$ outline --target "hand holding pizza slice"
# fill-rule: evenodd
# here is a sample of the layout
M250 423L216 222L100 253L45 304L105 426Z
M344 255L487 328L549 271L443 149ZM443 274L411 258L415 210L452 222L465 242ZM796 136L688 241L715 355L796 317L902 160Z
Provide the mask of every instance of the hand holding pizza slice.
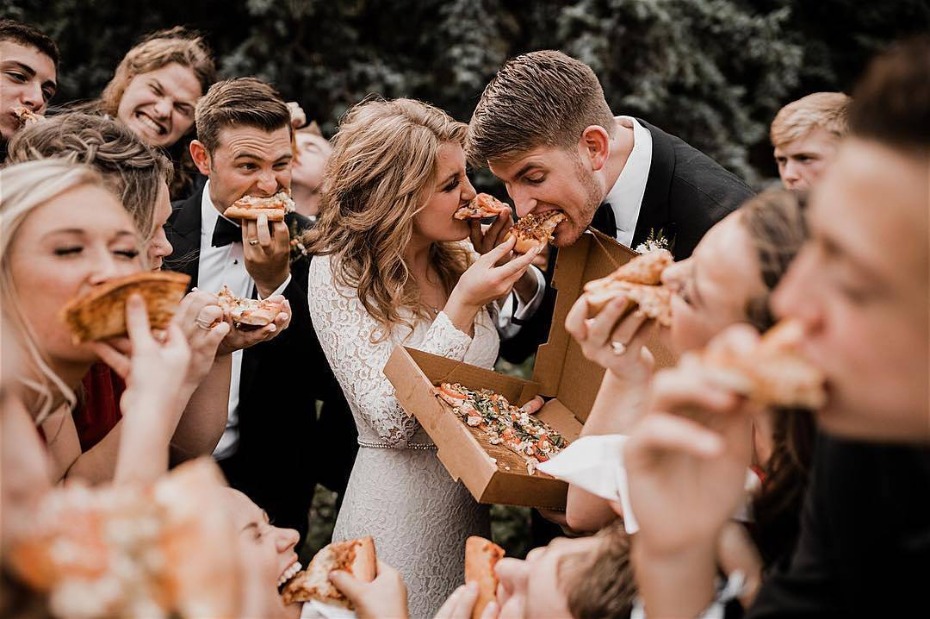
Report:
M352 602L328 580L330 572L338 570L344 571L364 582L371 582L377 576L377 559L373 537L367 537L330 543L322 549L313 557L305 570L298 573L284 585L281 594L285 604L314 600L354 610Z
M224 317L230 321L236 328L245 330L261 328L274 322L279 313L287 310L286 302L283 297L273 297L261 300L244 298L234 295L230 289L225 285L217 295L218 302L224 313Z

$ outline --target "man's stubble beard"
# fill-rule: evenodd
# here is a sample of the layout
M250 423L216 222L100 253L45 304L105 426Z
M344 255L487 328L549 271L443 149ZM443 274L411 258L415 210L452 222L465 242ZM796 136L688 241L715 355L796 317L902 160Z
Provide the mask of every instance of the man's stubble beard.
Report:
M573 225L570 237L566 237L565 233L560 233L557 242L553 244L559 247L569 246L575 243L591 223L595 213L603 201L604 197L603 191L593 172L588 170L583 166L580 156L574 159L574 168L576 179L582 186L584 190L585 199L583 207L576 217L570 218Z

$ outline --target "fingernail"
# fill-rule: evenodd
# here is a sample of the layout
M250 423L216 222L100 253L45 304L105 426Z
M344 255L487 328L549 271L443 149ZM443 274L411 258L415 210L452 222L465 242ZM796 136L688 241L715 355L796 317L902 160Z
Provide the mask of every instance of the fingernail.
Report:
M270 324L269 332L274 332L277 330L277 326L273 324Z

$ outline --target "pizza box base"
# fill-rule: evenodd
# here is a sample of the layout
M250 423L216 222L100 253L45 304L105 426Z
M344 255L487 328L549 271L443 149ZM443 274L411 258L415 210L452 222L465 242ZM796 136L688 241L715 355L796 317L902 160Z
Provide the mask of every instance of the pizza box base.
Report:
M483 435L469 427L434 395L433 385L442 382L460 383L472 389L487 388L503 395L512 403L521 405L538 393L538 384L413 349L396 347L383 371L395 386L397 399L406 411L411 411L438 447L438 457L454 479L461 480L478 502L562 509L565 504L567 485L563 482L539 473L530 476L526 473L525 460L502 445L490 445ZM571 412L552 399L537 416L571 440L579 436L581 425Z
M600 233L585 233L573 246L559 249L553 281L557 294L553 320L548 339L537 351L533 379L528 381L402 346L395 348L383 371L395 388L397 399L408 414L415 416L438 447L438 457L453 478L462 481L478 502L564 510L568 484L539 473L528 475L521 457L501 446L493 446L479 438L480 434L471 429L436 398L433 385L443 382L458 382L472 389L486 388L504 395L512 404L521 405L538 394L550 398L537 416L557 430L569 441L576 439L592 407L605 370L584 357L579 346L564 329L565 317L588 281L605 276L637 254ZM672 356L657 339L648 343L659 367L671 364Z

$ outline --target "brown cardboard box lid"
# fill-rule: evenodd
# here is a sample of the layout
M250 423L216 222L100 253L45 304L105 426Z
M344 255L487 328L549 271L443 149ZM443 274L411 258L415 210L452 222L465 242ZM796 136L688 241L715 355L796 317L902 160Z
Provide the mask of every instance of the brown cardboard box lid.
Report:
M588 231L569 247L559 248L552 285L556 292L556 301L548 341L539 347L535 361L533 378L540 386L540 394L557 399L582 422L587 419L603 377L604 369L584 356L579 345L565 330L565 319L572 306L582 293L584 284L592 280L605 277L637 255L633 250L620 244L614 239L595 231ZM657 368L673 364L673 356L658 339L653 338L647 345L655 357Z

